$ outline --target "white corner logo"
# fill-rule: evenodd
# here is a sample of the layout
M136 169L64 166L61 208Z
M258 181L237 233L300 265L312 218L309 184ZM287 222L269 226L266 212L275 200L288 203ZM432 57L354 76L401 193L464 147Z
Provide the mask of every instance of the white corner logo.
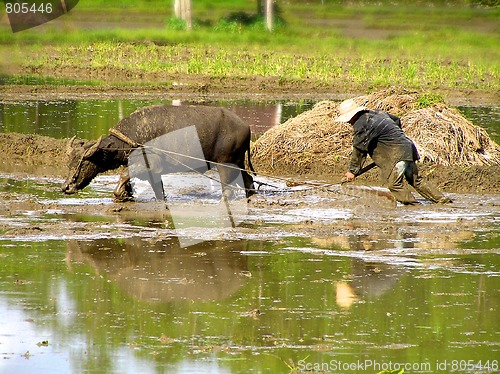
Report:
M129 175L132 181L134 196L150 196L152 192L157 200L166 200L179 241L181 247L186 247L210 239L206 237L206 229L218 229L235 227L242 222L247 212L247 203L242 174L236 165L230 164L220 164L206 161L195 125L165 134L149 141L131 153L128 160ZM221 182L220 169L226 169L224 174L231 176L228 182ZM215 167L220 173L212 172ZM199 205L194 199L202 201ZM146 185L140 181L147 181ZM176 190L178 194L171 194Z

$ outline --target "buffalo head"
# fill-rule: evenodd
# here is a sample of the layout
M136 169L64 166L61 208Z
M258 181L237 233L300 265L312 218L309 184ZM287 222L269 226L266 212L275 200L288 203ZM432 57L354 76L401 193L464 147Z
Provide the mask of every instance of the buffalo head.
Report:
M99 165L102 163L102 159L99 154L103 151L99 148L102 140L102 137L95 141L75 141L75 137L73 137L68 144L67 153L69 160L69 174L68 178L62 187L62 192L69 194L73 194L87 186L98 173L102 171L102 167Z

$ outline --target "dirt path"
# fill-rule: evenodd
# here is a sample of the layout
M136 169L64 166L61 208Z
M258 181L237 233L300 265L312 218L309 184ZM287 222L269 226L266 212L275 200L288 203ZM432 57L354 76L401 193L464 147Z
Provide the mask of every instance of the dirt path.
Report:
M183 75L174 77L154 74L132 82L138 85L125 85L115 82L129 82L130 80L122 70L109 73L113 78L109 80L109 84L98 86L87 86L83 85L71 86L43 85L8 85L0 86L1 95L0 100L5 101L40 100L117 99L147 99L168 100L177 99L197 102L221 100L246 100L261 101L284 100L308 100L312 101L331 100L342 100L368 93L367 87L348 84L333 87L314 80L281 81L276 77L257 77L235 78L229 77L221 78L192 75ZM432 91L441 94L447 104L451 106L497 106L500 101L500 92L496 91L470 90L460 89L452 90L441 88ZM78 80L87 79L89 71L71 71L71 76L62 72L60 76ZM152 82L164 82L175 81L176 83L169 85L157 85Z

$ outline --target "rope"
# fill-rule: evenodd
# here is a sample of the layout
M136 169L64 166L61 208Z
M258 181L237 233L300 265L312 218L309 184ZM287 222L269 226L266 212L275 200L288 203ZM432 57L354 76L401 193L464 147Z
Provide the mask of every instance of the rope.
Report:
M130 138L124 134L120 131L114 128L110 128L112 129L109 129L109 134L115 137L124 142L133 148L137 148L140 144L134 141Z
M193 156L183 154L158 148L153 146L141 144L134 141L122 133L118 130L111 128L109 131L109 133L132 147L130 148L107 148L108 150L129 151L139 147L148 148L155 151L160 152L167 153L165 154L180 156L195 160L204 162L212 164L216 166L222 166L236 170L248 172L247 170L231 164L227 164L211 161Z
M116 129L110 128L109 133L132 147L130 148L108 148L108 150L114 150L129 151L139 147L154 150L154 151L164 153L173 158L173 156L179 156L212 164L216 166L220 166L240 171L248 172L248 171L233 164L226 164L208 160L193 156L182 154L177 152L171 151L148 145L141 144L134 141ZM328 191L336 193L341 193L341 192L328 189L330 187L335 187L335 184L320 184L313 182L308 182L306 181L299 184L313 188L327 188ZM230 187L233 188L232 186L198 171L181 162L180 160L176 159L175 160L192 171L204 176L212 180ZM294 182L289 179L274 176L259 172L259 175L286 183ZM290 190L279 190L279 187L263 182L253 181L259 185L258 191L262 185L265 185L274 188L279 192L286 192ZM348 196L353 196L353 195L342 193Z
M183 166L187 168L192 172L194 172L211 180L221 184L222 185L229 188L233 188L235 189L237 188L228 183L222 182L222 180L218 179L215 178L205 174L206 173L202 173L177 159L173 158L173 156L168 154L166 155L172 158ZM157 149L157 150L162 151L161 149ZM189 157L186 154L185 157ZM142 147L143 149L146 147ZM154 148L156 147L152 147L150 148Z

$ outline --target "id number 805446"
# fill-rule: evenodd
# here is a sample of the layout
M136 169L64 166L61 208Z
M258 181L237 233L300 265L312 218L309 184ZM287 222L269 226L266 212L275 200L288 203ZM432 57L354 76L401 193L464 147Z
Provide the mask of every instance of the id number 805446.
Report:
M51 2L43 3L43 2L39 4L26 2L6 2L6 14L13 14L11 13L17 14L40 13L52 13L53 9L53 6Z

